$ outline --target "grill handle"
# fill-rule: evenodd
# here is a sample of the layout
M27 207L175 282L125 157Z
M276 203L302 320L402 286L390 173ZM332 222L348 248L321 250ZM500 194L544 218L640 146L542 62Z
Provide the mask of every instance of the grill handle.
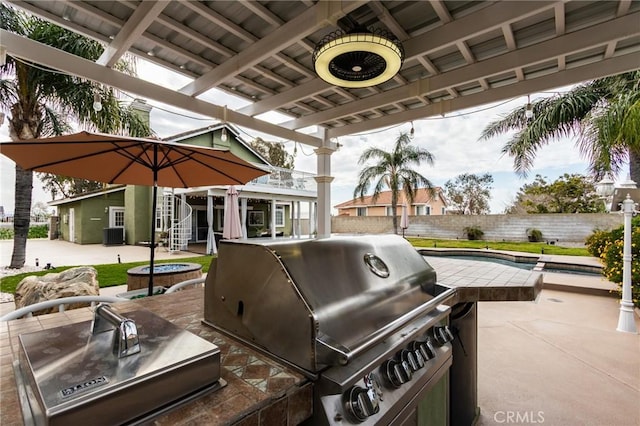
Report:
M366 337L363 343L351 349L341 345L336 342L328 336L320 336L316 338L319 355L326 359L328 364L333 365L346 365L354 358L374 345L388 337L411 321L429 311L442 304L455 295L457 289L453 288L449 288L439 284L438 286L447 289L429 301L419 306L384 326L375 332Z

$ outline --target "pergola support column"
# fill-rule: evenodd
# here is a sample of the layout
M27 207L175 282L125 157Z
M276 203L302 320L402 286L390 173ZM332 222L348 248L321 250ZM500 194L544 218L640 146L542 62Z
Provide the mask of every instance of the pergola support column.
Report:
M331 175L331 155L335 152L335 148L331 146L330 142L324 131L323 134L323 146L315 150L317 157L317 175L315 179L317 183L318 216L317 233L317 238L326 238L330 236L331 232L331 182L335 179Z

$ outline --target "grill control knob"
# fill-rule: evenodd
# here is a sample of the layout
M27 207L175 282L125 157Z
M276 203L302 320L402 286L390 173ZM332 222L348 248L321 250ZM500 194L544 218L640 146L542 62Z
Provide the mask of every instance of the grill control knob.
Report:
M418 342L412 342L407 349L402 350L400 353L400 357L401 361L407 362L412 371L413 372L417 371L423 367L424 367L424 360L419 350L414 350L414 344Z
M387 380L393 387L397 388L411 380L412 376L412 372L407 362L398 361L394 359L392 359L384 362L382 366L382 371L383 375Z
M377 396L375 396L375 392L372 392L359 386L354 386L344 394L344 402L346 410L353 418L355 420L361 422L367 419L366 418L379 412L379 402Z
M428 336L425 341L419 341L413 342L413 346L417 348L422 356L424 363L436 357L436 352L431 340Z
M439 345L442 346L448 342L453 341L454 337L449 327L447 326L436 326L433 330L433 335Z

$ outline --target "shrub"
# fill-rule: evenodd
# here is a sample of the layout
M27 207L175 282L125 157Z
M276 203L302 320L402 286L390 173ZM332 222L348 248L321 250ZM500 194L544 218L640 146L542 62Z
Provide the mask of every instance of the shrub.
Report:
M528 229L527 231L528 241L531 242L539 242L543 241L543 236L541 231L537 229L533 228L534 229Z
M621 284L623 279L623 260L624 238L624 226L621 226L611 231L597 230L586 239L585 243L590 254L601 259L603 266L602 273L608 280L617 284ZM631 236L632 250L631 270L632 292L632 299L635 305L640 308L640 271L640 217L632 218L632 232ZM621 294L621 285L618 290Z
M31 226L29 229L28 238L47 238L48 236L48 225L37 225L35 226Z
M466 227L465 226L464 231L466 233L468 241L469 240L481 240L484 235L484 233L480 228L476 227Z
M7 228L4 227L0 228L0 240L4 240L13 239L14 233L12 228Z
M29 228L28 237L29 239L36 238L48 238L49 225L34 225ZM0 240L8 240L14 238L14 231L12 227L8 228L2 227L0 230Z

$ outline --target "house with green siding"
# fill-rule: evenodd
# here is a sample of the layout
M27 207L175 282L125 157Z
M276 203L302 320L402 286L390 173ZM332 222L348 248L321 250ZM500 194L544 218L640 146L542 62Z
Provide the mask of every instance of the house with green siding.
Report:
M242 222L243 238L297 236L301 234L301 211L314 212L316 203L316 188L313 174L292 170L273 167L241 137L237 128L228 124L219 124L167 137L167 141L229 150L240 158L268 169L272 172L245 185L235 186L239 194L239 212ZM59 225L58 238L80 244L147 244L150 240L152 192L150 187L127 185L112 185L98 191L60 200L51 201L49 205L57 207ZM190 244L207 244L207 252L215 252L215 241L219 240L223 233L226 185L194 188L159 188L157 205L156 240L170 251L186 250ZM314 227L310 222L308 232L312 234Z

